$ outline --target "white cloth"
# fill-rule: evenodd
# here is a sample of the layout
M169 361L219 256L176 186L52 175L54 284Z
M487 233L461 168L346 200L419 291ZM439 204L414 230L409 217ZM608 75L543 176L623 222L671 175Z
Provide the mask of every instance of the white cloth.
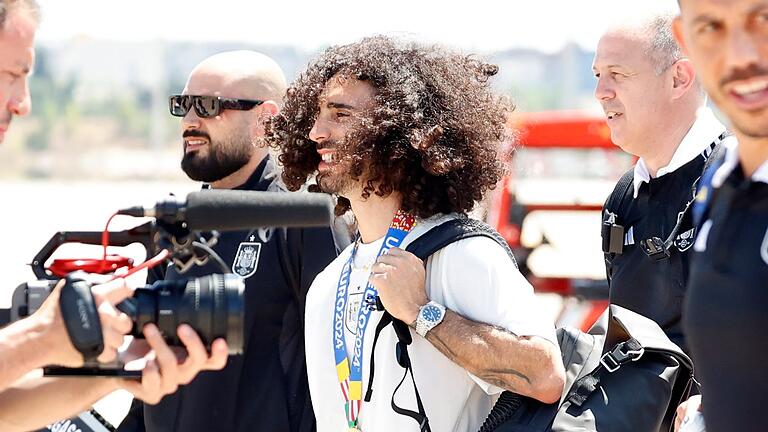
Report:
M699 155L707 151L709 146L724 132L726 131L726 127L717 119L711 109L702 106L697 112L697 118L678 146L668 165L659 169L656 174L657 178L675 171L692 160ZM644 161L641 157L635 165L633 182L634 186L634 198L638 197L639 190L641 185L650 181L650 174Z
M427 281L428 298L469 319L502 327L520 336L541 336L556 344L554 325L536 309L532 287L514 266L504 250L492 240L484 237L475 237L456 242L437 252L428 260ZM478 430L502 390L473 376L444 356L426 340L410 329L414 340L409 350L416 382L433 431L441 432ZM337 377L332 344L332 316L339 276L352 251L352 245L317 276L309 291L306 304L306 350L309 384L319 432L342 432L347 430L343 398ZM404 371L395 360L395 345L397 340L392 327L388 326L381 334L376 348L374 390L371 401L363 404L360 416L360 426L363 432L418 431L414 419L394 413L390 404L393 392ZM373 312L364 337L363 396L367 390L371 348L376 327L382 312ZM414 239L429 229L454 217L450 215L441 215L419 222L402 244L403 249ZM355 263L359 268L374 261L383 240L359 246ZM412 382L408 378L397 394L397 405L417 411ZM350 287L364 285L368 273L356 270L351 277ZM355 341L350 326L345 325L347 349Z

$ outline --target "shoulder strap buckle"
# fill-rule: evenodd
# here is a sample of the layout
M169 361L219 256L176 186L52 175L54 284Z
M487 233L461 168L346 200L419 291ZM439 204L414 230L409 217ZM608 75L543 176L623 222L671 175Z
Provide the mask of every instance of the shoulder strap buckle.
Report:
M617 344L612 351L606 352L601 358L600 363L607 371L612 373L619 369L622 365L631 361L636 361L640 359L644 353L644 349L634 338L627 341Z
M663 241L658 237L653 237L648 239L647 239L640 242L640 245L645 254L656 261L661 261L666 259L670 257L669 247L667 243Z

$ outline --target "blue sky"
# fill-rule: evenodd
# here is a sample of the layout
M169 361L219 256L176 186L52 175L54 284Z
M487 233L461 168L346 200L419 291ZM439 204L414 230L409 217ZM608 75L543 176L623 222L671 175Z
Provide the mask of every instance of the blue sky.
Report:
M221 41L238 41L279 45L286 44L313 50L323 45L348 42L373 33L402 34L485 52L515 47L526 47L555 52L570 40L587 48L594 48L599 36L610 24L653 11L676 11L676 0L516 0L496 1L476 0L459 2L426 0L388 0L375 2L368 0L287 0L270 2L262 0L135 0L129 2L114 0L39 0L43 11L43 19L38 38L43 41L62 40L74 37L136 41L150 40ZM386 9L377 6L387 3Z

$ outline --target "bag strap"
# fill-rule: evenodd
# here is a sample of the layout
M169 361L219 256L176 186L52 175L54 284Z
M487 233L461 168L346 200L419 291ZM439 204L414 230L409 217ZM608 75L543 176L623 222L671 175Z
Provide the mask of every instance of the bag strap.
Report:
M603 354L598 365L594 370L578 379L570 389L565 399L573 405L580 407L598 387L601 377L608 373L613 373L628 363L639 360L645 355L655 353L674 357L687 372L690 379L693 375L693 364L691 360L678 346L671 342L658 325L648 318L620 306L612 304L607 312L610 315L606 340L610 339L609 335L620 326L622 333L629 334L629 339L623 342L617 343ZM688 386L688 381L683 385Z
M603 209L610 214L617 218L618 208L624 197L633 183L634 177L634 168L630 168L627 172L624 173L615 186L614 189L608 198Z
M406 251L410 252L426 262L427 258L439 250L457 241L473 237L483 236L492 239L503 248L517 268L517 263L511 249L506 241L497 231L487 224L481 221L464 217L450 220L431 229L412 242L406 247Z
M420 432L431 432L428 418L416 384L407 348L412 343L412 339L408 327L404 322L394 319L389 312L385 311L376 328L375 332L370 361L368 389L364 398L364 402L370 402L373 391L373 381L375 370L374 353L381 331L389 325L392 325L398 339L396 346L396 358L400 366L404 368L404 375L393 392L391 400L391 407L398 414L413 418L419 425ZM409 410L398 406L395 402L395 395L402 385L410 372L416 400L418 411Z
M612 350L605 353L601 358L600 363L596 369L580 378L573 384L565 400L576 406L580 407L597 388L600 381L600 377L605 373L611 373L615 372L626 363L639 360L644 353L644 348L636 339L632 338L614 346Z
M374 355L379 336L382 330L391 324L398 339L396 346L396 358L399 364L404 370L404 375L394 390L391 401L391 407L396 413L413 418L419 424L420 432L431 432L429 422L415 380L408 350L408 346L413 342L408 325L401 321L394 318L385 310L376 328L371 351L368 386L364 401L369 402L372 396L375 371ZM516 262L509 246L500 234L483 222L467 218L456 218L434 227L409 244L405 250L412 253L424 261L425 265L427 258L437 251L454 242L471 237L484 236L492 239L503 247L516 266ZM410 372L413 385L418 412L398 406L395 402L395 396ZM381 303L377 298L377 310L383 310Z

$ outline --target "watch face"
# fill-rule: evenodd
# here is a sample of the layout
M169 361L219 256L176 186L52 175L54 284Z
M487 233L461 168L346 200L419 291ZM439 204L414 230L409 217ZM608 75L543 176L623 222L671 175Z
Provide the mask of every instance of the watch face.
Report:
M426 321L435 322L439 321L442 315L442 311L437 307L433 305L427 305L422 311L422 315Z

